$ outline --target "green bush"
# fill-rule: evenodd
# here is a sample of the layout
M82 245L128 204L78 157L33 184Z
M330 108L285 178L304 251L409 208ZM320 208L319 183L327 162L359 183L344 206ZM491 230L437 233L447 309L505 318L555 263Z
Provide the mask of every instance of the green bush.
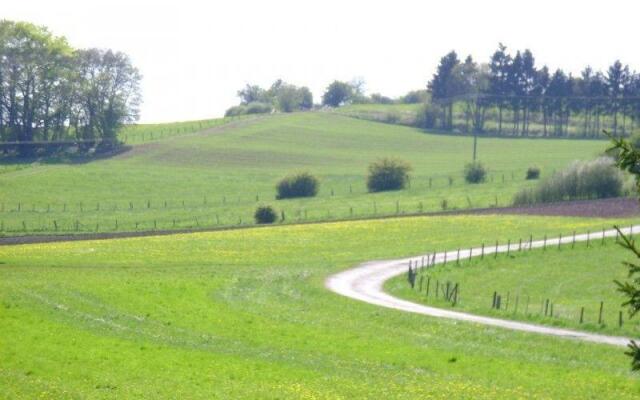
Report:
M523 205L566 200L617 197L623 193L623 175L615 166L613 160L608 157L602 157L592 161L583 162L577 161L571 164L568 168L541 182L533 189L524 189L515 195L513 201L514 205Z
M534 180L539 178L540 174L540 170L538 167L532 166L527 169L526 175L526 179L529 180Z
M246 113L249 114L269 113L272 112L273 108L271 105L263 103L258 102L255 102L247 104L246 109Z
M367 187L369 192L377 192L403 189L409 181L409 173L411 170L411 166L406 162L399 160L394 160L386 158L375 162L369 166L369 173L367 179Z
M270 113L274 108L270 105L265 103L255 102L251 102L250 104L244 105L233 106L226 110L225 115L226 117L250 114Z
M233 106L226 110L225 115L225 117L228 117L242 115L246 114L246 106L242 105L236 105L238 106Z
M273 207L269 206L258 206L254 214L254 219L257 224L270 224L276 222L277 218L277 214Z
M276 198L280 199L306 197L313 197L317 194L319 186L319 182L317 178L306 172L288 176L282 179L276 186L277 194Z
M485 181L487 172L484 166L479 162L474 162L466 165L464 172L465 179L467 183L477 184Z

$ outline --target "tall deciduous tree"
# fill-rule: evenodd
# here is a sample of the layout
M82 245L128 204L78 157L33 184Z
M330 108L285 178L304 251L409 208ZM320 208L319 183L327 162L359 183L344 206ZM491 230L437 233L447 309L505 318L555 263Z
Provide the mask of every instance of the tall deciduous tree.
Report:
M322 104L327 105L333 107L337 107L349 101L352 97L354 93L353 87L349 83L336 80L329 85L326 90L322 97Z
M80 100L78 106L77 121L78 133L84 139L92 139L97 137L105 139L115 139L117 131L123 124L137 120L140 102L139 87L141 75L124 53L109 50L90 49L77 51L78 76L77 95Z
M140 100L139 88L140 74L125 54L106 50L73 50L64 38L52 35L46 28L27 23L2 20L0 24L0 140L20 142L19 150L22 155L29 155L35 148L31 142L57 140L75 133L79 138L100 139L115 143L117 129L123 124L137 120Z

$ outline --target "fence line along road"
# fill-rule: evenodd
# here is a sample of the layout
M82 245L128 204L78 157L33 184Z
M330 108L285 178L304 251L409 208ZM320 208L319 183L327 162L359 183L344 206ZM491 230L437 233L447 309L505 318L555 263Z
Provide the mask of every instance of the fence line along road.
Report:
M611 336L502 319L476 315L464 312L443 309L419 304L397 298L384 292L382 288L387 280L407 272L409 264L417 265L428 256L433 258L436 264L443 263L445 259L452 260L457 259L458 249L450 251L395 260L366 262L356 267L333 275L327 278L325 285L329 290L344 296L376 305L408 312L416 313L438 318L443 318L462 321L514 330L604 344L620 346L626 346L632 338L617 336ZM501 253L517 250L519 245L514 243L509 245L490 246L461 250L459 256L461 260L488 254ZM559 238L550 238L522 243L522 250L539 248L556 245L573 243L574 235ZM575 235L575 242L581 242L618 236L616 230L607 230L598 232ZM625 234L640 233L640 224L620 229Z

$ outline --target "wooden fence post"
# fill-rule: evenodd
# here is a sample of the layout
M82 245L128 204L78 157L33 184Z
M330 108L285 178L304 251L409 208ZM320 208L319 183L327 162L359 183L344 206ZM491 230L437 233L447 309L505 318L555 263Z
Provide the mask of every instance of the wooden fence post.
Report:
M549 303L549 299L546 299L544 309L544 316L547 316L548 314Z
M623 312L621 311L619 311L619 317L618 324L619 322L619 327L622 327L623 323Z
M430 276L427 276L426 293L425 297L428 297L429 296L430 282Z
M599 315L598 320L598 324L602 324L603 306L603 301L600 302Z

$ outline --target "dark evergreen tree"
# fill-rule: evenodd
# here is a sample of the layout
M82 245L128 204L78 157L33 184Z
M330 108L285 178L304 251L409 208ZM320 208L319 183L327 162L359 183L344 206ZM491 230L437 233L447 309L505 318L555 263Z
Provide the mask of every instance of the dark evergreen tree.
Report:
M619 60L617 60L608 68L606 76L606 82L610 103L609 111L613 114L613 135L617 135L618 131L618 114L622 103L622 99L625 89L630 81L630 75L628 66L623 66Z
M453 97L459 94L459 82L455 80L454 70L460 63L456 52L452 51L441 58L436 72L433 76L432 80L428 83L428 88L434 101L442 102L445 113L443 120L443 128L449 130L453 129Z
M506 52L506 47L501 42L492 56L490 61L489 68L490 76L488 93L494 105L498 107L498 133L502 134L503 110L506 104L505 99L509 92L508 87L508 76L511 62L511 58Z

